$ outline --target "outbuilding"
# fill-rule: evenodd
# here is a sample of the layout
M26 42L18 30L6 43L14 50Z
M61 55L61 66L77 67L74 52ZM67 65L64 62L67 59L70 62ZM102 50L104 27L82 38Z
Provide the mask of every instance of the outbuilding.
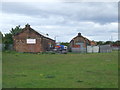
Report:
M81 33L77 33L79 34L71 40L70 43L70 50L72 50L74 52L86 52L87 45L93 46L97 45L96 42L90 40L85 37L82 36Z
M13 45L15 51L20 52L34 52L32 53L45 52L51 50L55 47L55 40L54 40L39 33L33 29L31 28L29 24L28 24L24 26L26 27L24 28L23 28L22 32L18 33L15 35L13 37L14 44Z

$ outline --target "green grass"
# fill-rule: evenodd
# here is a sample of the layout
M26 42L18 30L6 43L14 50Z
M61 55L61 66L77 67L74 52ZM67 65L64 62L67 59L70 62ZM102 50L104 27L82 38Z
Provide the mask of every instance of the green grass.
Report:
M117 88L118 86L118 55L117 51L115 51L111 53L104 53L84 54L71 54L73 53L65 54L36 54L20 53L12 52L14 53L7 52L3 52L3 88Z

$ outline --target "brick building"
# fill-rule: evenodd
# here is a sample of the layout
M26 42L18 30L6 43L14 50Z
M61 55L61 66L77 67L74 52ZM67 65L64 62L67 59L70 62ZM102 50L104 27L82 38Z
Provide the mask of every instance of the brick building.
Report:
M87 45L90 45L95 46L96 44L96 42L92 41L91 41L88 39L82 36L81 33L77 33L79 34L71 40L70 43L70 48L86 48Z
M23 28L22 32L18 33L15 35L13 37L14 45L13 43L14 50L16 50L18 52L32 52L36 53L39 52L43 52L53 49L55 46L55 40L52 39L44 36L41 34L37 32L33 29L30 27L31 26L27 24L25 27L26 28Z

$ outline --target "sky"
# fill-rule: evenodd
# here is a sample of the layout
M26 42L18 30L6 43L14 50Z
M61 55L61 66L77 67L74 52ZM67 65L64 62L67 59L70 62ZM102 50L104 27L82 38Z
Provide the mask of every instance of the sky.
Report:
M2 2L2 4L0 4L0 8L2 8L0 12L0 24L1 30L3 34L8 33L12 29L10 28L15 28L15 26L20 25L22 29L23 28L24 28L27 23L30 24L31 28L32 28L38 32L44 34L49 34L49 37L53 39L56 39L57 42L68 42L80 32L82 35L90 40L99 41L106 41L111 40L115 41L118 40L118 3L116 2L51 2L53 3L45 2Z

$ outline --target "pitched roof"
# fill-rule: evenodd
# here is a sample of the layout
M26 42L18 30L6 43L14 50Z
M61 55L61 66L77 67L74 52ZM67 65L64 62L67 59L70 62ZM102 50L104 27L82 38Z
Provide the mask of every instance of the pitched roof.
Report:
M84 38L81 34L81 36L77 36L73 38L70 42L71 44L71 41L77 38L77 37L81 37L85 39L83 40L88 40L90 44L91 41L85 37ZM78 32L78 34L79 34L79 33Z
M39 33L33 29L31 28L29 24L25 25L25 28L22 29L22 31L14 35L15 36L21 34L19 33L23 33L26 29L28 29L32 31L41 36L48 39L55 41L55 40L52 39L47 36L44 35Z

